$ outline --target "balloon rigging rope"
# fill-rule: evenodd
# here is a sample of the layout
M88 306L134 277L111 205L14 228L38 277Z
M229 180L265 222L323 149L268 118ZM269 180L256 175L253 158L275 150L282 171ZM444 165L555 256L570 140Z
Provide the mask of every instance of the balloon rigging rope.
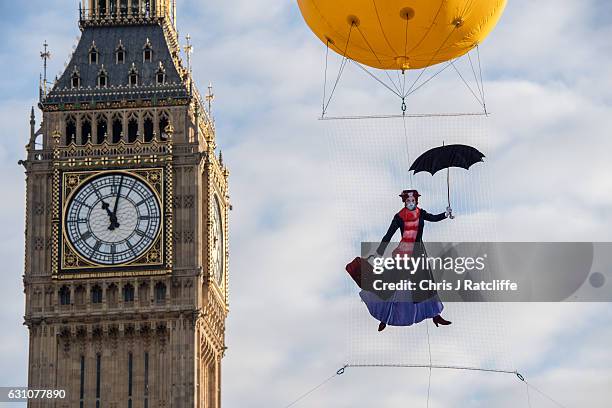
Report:
M368 41L365 35L361 29L357 25L357 30L361 35L364 41L371 52L379 63L381 65L383 65L382 62ZM387 70L383 70L397 92L396 94L401 98L399 86L395 83L389 74Z
M284 407L284 408L288 408L294 406L302 400L304 399L322 387L335 378L343 373L343 369L340 369L333 375L329 377L314 387L299 396L289 404L285 406Z
M396 91L394 91L387 85L373 74L359 64L357 64L371 76L403 100L412 93L413 89L446 44L452 35L457 29L456 25L444 40L440 46L432 56L428 62L426 67L421 71L415 80L407 91L405 90L405 86L400 90L398 85L392 79L387 70L383 70ZM382 65L382 62L374 50L361 29L357 25L357 29L361 35L365 43L378 62ZM406 48L407 46L407 41L408 19L406 22ZM430 78L429 80L419 86L417 89L419 88L433 78ZM346 59L346 50L344 56Z
M328 38L325 61L324 76L323 106L321 119L325 119L325 115L328 109L347 64L350 61L383 86L404 101L409 96L415 93L443 72L450 66L454 68L461 80L483 109L486 116L488 113L486 107L482 69L479 47L480 46L476 45L480 83L479 83L471 56L467 53L474 77L480 98L466 80L454 63L458 58L452 60L448 62L438 71L420 84L418 84L421 79L457 28L456 26L448 35L430 59L426 67L422 69L407 91L406 88L406 80L407 76L403 74L403 85L398 73L398 81L399 85L392 79L387 70L383 70L393 87L392 88L363 65L356 61L349 58L347 55L353 28L356 27L370 51L382 66L381 60L371 46L362 30L354 23L352 23L349 30L342 60L337 77L330 93L329 98L326 102L327 78L329 55L329 40ZM416 115L416 117L454 116L475 115L470 113L467 114L457 113L442 115L431 114ZM368 118L396 117L391 115L385 116L364 116L356 117L352 116L342 117L347 119ZM407 48L408 22L406 19L405 48ZM403 116L413 116L404 114Z
M408 32L408 18L406 18L405 33L404 58L405 56L406 60L408 57L407 52ZM405 95L406 84L406 80L407 76L405 70L402 70L403 77L402 94L403 95Z
M509 374L519 374L515 371L506 370L502 369L484 368L467 366L453 365L429 364L397 364L389 363L379 364L374 363L370 364L349 364L345 366L348 368L423 368L442 369L464 371L470 371L494 373Z
M344 374L347 368L429 368L429 376L427 398L427 407L429 408L431 387L431 378L433 369L463 370L485 372L507 374L513 374L522 382L526 385L527 389L528 407L531 408L531 403L529 391L530 388L537 392L559 408L567 408L547 394L537 388L527 381L521 374L516 371L500 370L461 366L439 365L432 364L431 355L431 346L429 340L429 330L427 325L428 343L430 351L430 361L429 365L405 365L399 364L395 365L391 364L358 364L354 365L350 364L345 365L339 369L332 375L328 377L318 384L300 395L287 405L284 405L283 408L289 408L295 406L301 401L310 396L334 379Z
M456 112L454 113L421 113L409 114L383 115L364 115L342 116L332 116L320 117L319 120L327 121L344 120L376 119L408 118L429 118L452 117L486 116L490 114L482 112Z
M455 32L457 28L456 25L455 27L448 35L434 54L429 61L427 65L419 74L406 93L405 97L409 94L418 82L422 76L427 70L431 64L435 59L440 51L445 45L446 43Z
M412 114L390 115L361 115L357 116L353 115L345 116L326 117L322 116L319 120L343 120L366 119L380 119L403 118L425 118L448 117L484 116L488 116L490 113L485 110L484 112L472 112L424 113ZM412 95L451 66L452 61L446 63L443 67L418 86L408 93L407 96ZM387 84L382 81L360 64L355 61L352 61L358 66L392 92L394 91L389 88Z
M528 405L529 408L532 408L531 403L530 395L529 390L529 385L527 384L525 384L526 388L527 401Z
M353 63L361 69L378 82L386 88L391 92L396 95L400 98L402 98L401 94L396 91L396 90L392 89L389 85L379 78L373 73L364 66L358 62L353 60L351 60Z
M465 79L459 70L454 63L451 60L451 64L455 70L462 81L470 92L474 97L479 104L484 110L484 106L483 103L480 99L476 94L472 88Z
M428 83L447 69L451 64L451 62L449 62L444 65L444 67L439 70L434 74L431 76L417 87L413 89L406 94L406 98L416 92Z
M429 114L414 114L392 115L376 115L354 116L328 117L324 117L325 114L331 100L333 92L336 89L337 81L329 100L324 108L323 114L320 119L325 120L352 119L396 118L403 117L413 117L417 118L426 117L445 117L468 116L487 116L486 106L483 102L481 105L485 108L485 112L469 112ZM406 93L406 97L410 96L415 93L449 68L456 59L446 63L443 67L420 84L417 87ZM353 63L386 88L391 92L400 97L392 88L361 64L356 61L351 60ZM484 96L484 83L482 86ZM327 70L327 58L326 60L326 72Z
M487 113L486 105L485 92L483 77L480 54L479 47L479 43L476 47L477 53L480 80L482 88L483 102L485 114Z
M402 117L403 123L404 135L406 148L407 160L409 164L411 164L410 155L409 142L406 123L406 117L404 116ZM409 178L410 188L414 188L413 181L413 174L409 169L408 174L409 174Z
M429 355L429 377L428 381L427 400L427 408L429 408L430 400L431 385L432 367L432 360L431 345L429 331L429 326L427 322L425 324L427 336L428 349Z
M329 52L329 45L330 41L328 38L326 46L325 62L324 77L323 93L322 110L322 116L325 114L326 102L327 77L328 68Z
M484 106L484 95L474 66L470 53L471 51L467 53L468 58L472 72L479 94Z
M529 389L532 389L547 399L553 404L560 408L565 408L567 407L563 405L554 399L549 395L543 392L539 389L534 386L530 383L526 381L524 381ZM528 404L531 404L530 400Z
M345 67L348 61L348 57L346 57L350 40L355 23L352 23L349 30L345 47L343 54L343 59L335 82L330 95L329 99L325 105L323 111L323 117L326 111L330 104L338 84L340 80Z

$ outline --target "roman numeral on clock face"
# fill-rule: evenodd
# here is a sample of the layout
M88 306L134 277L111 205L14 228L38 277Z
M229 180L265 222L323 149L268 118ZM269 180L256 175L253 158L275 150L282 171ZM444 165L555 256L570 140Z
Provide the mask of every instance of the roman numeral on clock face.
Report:
M87 219L85 218L69 218L67 222L72 224L76 223L79 224L83 224L87 223Z
M142 205L146 203L148 203L153 200L154 200L154 198L153 196L149 196L140 201L136 204L136 207L140 207Z
M131 242L128 240L126 243L130 250L132 254L137 255L137 252L135 251L133 246Z

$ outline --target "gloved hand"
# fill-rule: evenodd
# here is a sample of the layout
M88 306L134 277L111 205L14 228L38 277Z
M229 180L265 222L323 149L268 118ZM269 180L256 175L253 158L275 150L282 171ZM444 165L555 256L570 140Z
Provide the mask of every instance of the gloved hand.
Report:
M454 219L455 218L452 212L452 209L449 205L446 209L446 214L445 212L446 217L450 219Z
M382 257L376 253L370 255L366 258L365 259L368 264L373 267L375 266L375 261L376 259Z

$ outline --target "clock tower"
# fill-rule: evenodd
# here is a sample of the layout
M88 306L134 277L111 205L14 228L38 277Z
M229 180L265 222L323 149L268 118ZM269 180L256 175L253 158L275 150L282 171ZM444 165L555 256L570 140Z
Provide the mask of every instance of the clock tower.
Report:
M115 408L182 407L215 408L220 407L221 362L225 349L225 321L228 311L228 172L216 147L216 132L210 113L211 88L203 99L192 79L190 63L183 64L176 26L176 0L89 0L79 6L80 39L62 75L49 87L45 78L41 85L39 107L43 118L38 127L32 109L27 158L21 161L26 173L26 212L24 289L26 297L25 322L29 332L28 388L66 390L66 399L29 401L28 407L104 407ZM184 50L189 62L190 44Z

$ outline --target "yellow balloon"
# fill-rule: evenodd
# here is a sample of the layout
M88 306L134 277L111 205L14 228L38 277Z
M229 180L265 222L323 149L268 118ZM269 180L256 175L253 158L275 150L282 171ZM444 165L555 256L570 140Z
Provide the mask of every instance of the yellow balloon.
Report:
M297 0L304 19L314 33L334 51L353 60L374 68L402 70L423 68L460 57L482 42L497 24L506 5L507 0Z

